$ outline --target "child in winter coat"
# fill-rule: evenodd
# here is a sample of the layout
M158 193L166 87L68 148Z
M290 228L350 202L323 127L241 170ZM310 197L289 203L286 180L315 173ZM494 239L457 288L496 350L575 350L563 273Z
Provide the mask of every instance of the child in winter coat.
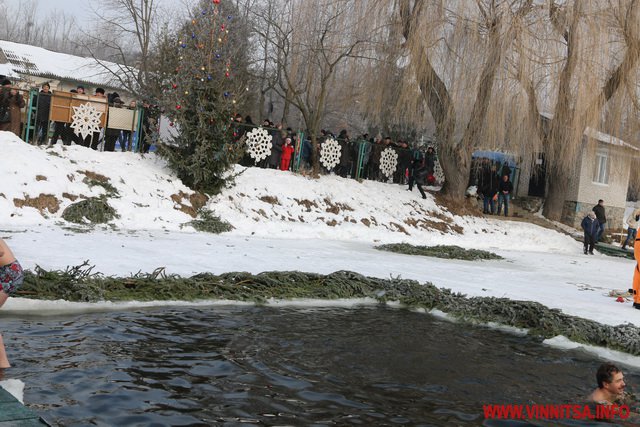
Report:
M285 171L289 169L290 163L294 150L294 148L291 143L291 138L287 137L282 147L281 161L280 170Z
M582 220L581 226L584 231L584 254L588 254L593 255L593 250L595 245L595 241L597 234L599 230L599 223L596 218L596 214L592 211Z

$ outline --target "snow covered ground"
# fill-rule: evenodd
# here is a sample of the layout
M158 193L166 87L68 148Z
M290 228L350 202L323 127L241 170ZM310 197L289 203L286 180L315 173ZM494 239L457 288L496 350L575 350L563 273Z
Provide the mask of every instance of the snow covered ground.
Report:
M454 215L439 206L431 195L424 200L404 186L326 176L316 180L287 172L236 167L236 184L208 202L208 207L236 228L222 235L199 233L187 224L193 218L179 209L190 208L189 195L193 193L165 168L161 158L125 153L102 153L76 146L45 149L26 145L11 134L0 131L2 186L0 190L0 237L5 238L26 268L62 269L89 260L96 270L109 275L123 275L165 267L167 272L187 275L202 272L293 270L327 273L339 270L350 270L376 277L402 276L475 296L493 296L535 301L571 314L613 325L628 322L640 327L640 310L633 310L631 302L619 303L607 295L610 290L626 290L630 287L635 261L601 255L583 256L582 245L566 235L528 223L493 217L484 218ZM106 176L119 195L108 200L121 216L110 225L97 227L83 234L61 218L62 210L76 198L106 194L106 189L85 178L96 174ZM500 261L473 262L401 255L375 250L374 245L393 242L429 245L444 244L490 250L506 258ZM87 305L12 298L5 305L3 312L49 313L57 310L126 309L136 303L113 306L107 303ZM57 209L44 208L32 200L50 200L57 200Z

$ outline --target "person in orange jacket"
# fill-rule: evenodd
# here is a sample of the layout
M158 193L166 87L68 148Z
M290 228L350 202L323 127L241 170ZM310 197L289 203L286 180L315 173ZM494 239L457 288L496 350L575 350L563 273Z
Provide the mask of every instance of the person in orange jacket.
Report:
M282 147L281 162L280 168L283 172L289 169L290 163L294 150L294 148L291 143L291 138L287 137Z

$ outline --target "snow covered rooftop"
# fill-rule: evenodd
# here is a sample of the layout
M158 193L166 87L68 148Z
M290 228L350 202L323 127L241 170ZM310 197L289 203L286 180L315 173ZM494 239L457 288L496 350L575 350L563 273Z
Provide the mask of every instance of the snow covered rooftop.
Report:
M629 149L634 150L632 151L640 152L640 149L620 139L608 134L589 127L585 129L584 135L600 142ZM543 111L540 111L540 115L550 120L555 116L551 113Z
M640 151L640 149L620 139L608 134L596 130L592 128L586 127L584 134L585 135L598 141L608 144L622 147L630 149L637 152Z
M86 83L93 85L106 86L116 88L121 88L118 80L109 70L117 73L123 66L112 62L102 61L101 65L96 59L89 57L83 57L51 51L40 47L0 40L0 49L8 62L0 65L0 74L15 77L21 74Z

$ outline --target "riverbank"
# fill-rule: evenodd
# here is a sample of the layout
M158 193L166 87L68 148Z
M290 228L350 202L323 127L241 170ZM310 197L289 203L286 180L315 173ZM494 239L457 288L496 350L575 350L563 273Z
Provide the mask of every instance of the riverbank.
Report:
M630 300L620 303L608 293L630 288L634 261L600 255L583 256L581 244L567 235L529 223L496 217L458 216L439 204L431 193L426 200L398 185L350 180L330 175L315 179L274 170L236 168L235 185L203 205L235 228L230 232L219 235L196 232L188 223L193 219L188 208L195 208L193 194L168 172L159 158L121 153L100 153L80 147L36 148L2 135L9 147L9 155L0 159L0 165L8 183L0 197L0 237L5 238L25 267L33 271L37 265L48 270L59 270L88 261L96 273L124 277L140 272L149 273L163 266L166 273L187 276L202 273L293 271L327 274L344 269L375 278L401 277L474 296L537 302L567 314L611 326L628 323L640 327L640 311L632 309ZM503 260L465 261L396 254L373 249L380 244L401 242L431 246L441 244L488 250L502 256ZM72 224L61 219L63 209L74 202L67 196L104 197L120 216L106 225ZM23 298L11 298L2 310L6 314L40 314L76 309L64 302L43 303ZM58 210L23 202L33 200L53 200L58 200ZM95 183L96 176L105 177L112 190Z

